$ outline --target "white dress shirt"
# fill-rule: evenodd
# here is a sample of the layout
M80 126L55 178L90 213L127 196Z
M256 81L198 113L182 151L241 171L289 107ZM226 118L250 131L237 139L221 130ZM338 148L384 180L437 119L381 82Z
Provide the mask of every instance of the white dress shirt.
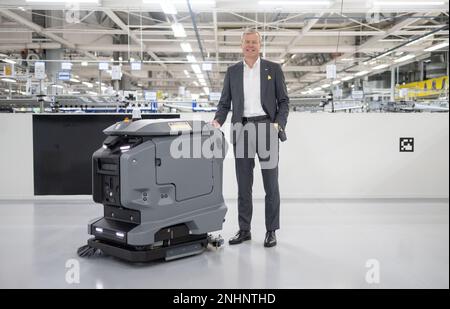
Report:
M249 117L262 116L266 115L262 107L261 101L260 70L260 58L258 58L251 69L244 60L243 80L244 98L244 108L243 117Z

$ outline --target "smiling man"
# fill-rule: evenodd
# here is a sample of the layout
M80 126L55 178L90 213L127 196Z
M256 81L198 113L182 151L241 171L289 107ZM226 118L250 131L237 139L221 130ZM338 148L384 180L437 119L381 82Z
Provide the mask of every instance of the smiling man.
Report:
M224 80L224 85L216 114L212 123L216 128L220 128L226 120L228 113L232 106L233 141L238 191L239 230L234 237L229 240L230 245L238 244L251 239L251 222L253 206L252 199L253 173L255 162L255 153L257 153L260 162L265 192L265 217L266 233L264 241L264 247L274 247L277 243L275 232L279 228L280 196L278 181L278 136L282 142L286 139L284 131L287 121L289 110L289 101L283 72L280 65L260 58L261 40L261 34L253 29L246 29L242 35L241 46L244 57L243 61L229 67ZM240 149L243 143L245 150Z

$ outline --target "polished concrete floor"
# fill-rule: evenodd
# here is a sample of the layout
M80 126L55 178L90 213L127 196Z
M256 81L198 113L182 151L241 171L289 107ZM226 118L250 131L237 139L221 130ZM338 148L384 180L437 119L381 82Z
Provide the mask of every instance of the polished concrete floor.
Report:
M211 249L200 255L169 262L142 264L129 264L110 257L99 257L84 259L77 257L75 250L88 239L86 224L89 219L101 215L103 209L86 199L19 201L0 201L0 288L445 288L449 289L449 200L327 200L311 199L282 201L281 228L277 234L279 242L277 247L267 249L263 247L264 229L264 206L262 201L255 201L252 241L236 246L227 245L217 250ZM231 200L226 202L229 208L224 228L220 233L226 240L236 232L236 202ZM78 261L80 282L68 283L65 277L72 278Z

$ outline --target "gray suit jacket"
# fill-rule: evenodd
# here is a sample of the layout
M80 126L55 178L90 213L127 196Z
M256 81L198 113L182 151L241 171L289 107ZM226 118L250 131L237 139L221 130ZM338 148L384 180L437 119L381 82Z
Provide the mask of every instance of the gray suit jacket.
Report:
M278 123L284 130L286 126L289 110L289 99L286 88L284 75L280 65L276 63L262 59L260 61L260 76L261 80L260 85L262 107L273 123ZM226 120L228 113L232 106L232 116L231 123L237 123L242 122L244 107L243 74L244 65L242 61L229 67L224 80L224 85L218 105L218 109L215 115L215 119L222 125Z

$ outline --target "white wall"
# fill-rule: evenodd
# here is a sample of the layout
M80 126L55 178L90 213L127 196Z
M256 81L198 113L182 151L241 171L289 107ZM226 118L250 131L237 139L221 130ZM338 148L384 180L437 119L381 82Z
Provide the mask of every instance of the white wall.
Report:
M291 113L287 129L288 141L280 144L280 189L282 198L370 197L448 198L449 174L449 113L435 113L408 114L394 113L349 114L339 113L333 114L325 113ZM0 114L0 198L21 198L33 196L32 127L31 115L11 114ZM236 198L236 184L233 158L226 158L224 165L224 198ZM415 137L415 153L399 153L399 137ZM257 165L255 171L254 198L263 198L264 194L260 172ZM209 121L214 114L182 114L182 118L200 117Z
M282 198L308 198L360 197L377 198L404 197L411 198L420 197L449 198L449 113L416 113L412 114L396 113L314 113L290 113L287 130L288 140L284 143L280 143L280 190ZM224 197L229 198L236 198L236 183L233 159L227 159L224 164ZM415 153L399 153L399 137L415 137ZM253 193L255 198L264 198L261 173L256 165ZM210 121L213 114L183 114L182 118L200 117Z
M33 196L34 189L33 168L33 154L32 121L32 114L0 114L0 198L29 198Z

